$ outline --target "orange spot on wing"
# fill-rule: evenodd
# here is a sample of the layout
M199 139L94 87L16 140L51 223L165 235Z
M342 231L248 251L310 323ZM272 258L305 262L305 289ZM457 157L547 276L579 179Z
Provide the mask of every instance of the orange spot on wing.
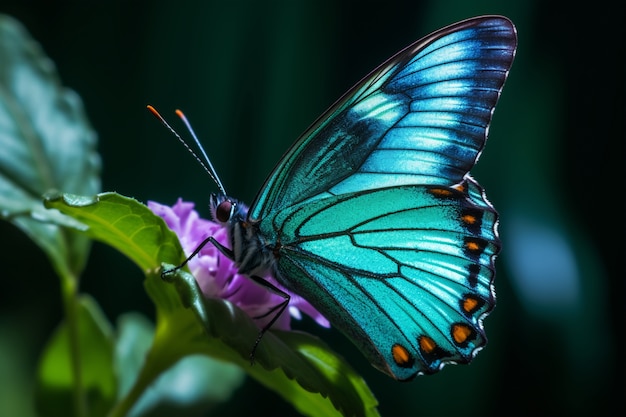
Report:
M463 301L462 303L462 307L465 312L470 313L474 311L477 307L479 303L477 299L472 297L466 297Z
M452 191L448 189L440 188L432 188L431 190L430 188L430 193L438 197L449 197L451 194L452 196Z
M457 344L464 344L473 333L472 329L466 325L457 323L453 325L451 333L453 338Z
M403 346L399 344L394 344L392 348L392 355L393 359L398 366L403 367L409 367L413 365L413 359L411 355L407 349Z
M471 225L475 224L477 220L475 216L470 214L466 214L461 217L461 220L465 223Z
M424 352L428 354L432 353L437 347L437 345L435 341L431 338L427 336L421 336L418 341L421 349Z
M471 241L467 241L466 244L467 249L468 249L472 251L477 251L481 248L480 247L477 242Z

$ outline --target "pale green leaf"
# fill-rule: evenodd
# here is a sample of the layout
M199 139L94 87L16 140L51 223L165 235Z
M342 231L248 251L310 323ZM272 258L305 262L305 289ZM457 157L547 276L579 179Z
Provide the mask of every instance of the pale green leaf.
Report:
M96 151L96 136L86 118L80 98L73 92L61 86L55 67L38 45L17 21L5 15L0 15L0 217L10 221L23 231L41 247L51 260L56 270L63 276L78 275L85 264L90 242L84 237L53 225L68 222L59 215L42 207L41 197L44 192L54 189L81 194L93 194L99 191L100 185L99 175L100 159Z

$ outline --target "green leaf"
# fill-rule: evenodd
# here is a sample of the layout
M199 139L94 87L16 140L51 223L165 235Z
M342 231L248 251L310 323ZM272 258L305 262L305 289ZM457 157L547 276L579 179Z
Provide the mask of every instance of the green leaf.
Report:
M83 269L89 249L89 241L84 236L64 230L54 225L69 221L61 218L60 214L44 209L41 203L41 195L51 189L82 194L93 194L99 191L100 185L99 176L100 160L96 150L96 136L86 118L80 98L73 92L61 86L54 65L44 54L39 46L16 20L0 14L0 217L9 220L22 230L44 250L61 276L78 276Z
M168 262L179 263L186 258L176 236L167 226L161 218L153 214L147 206L131 198L114 193L102 193L95 196L87 197L70 194L52 193L46 193L44 200L45 207L57 209L67 215L71 216L82 225L86 225L85 233L92 238L103 242L117 249L137 264L145 273L154 272L160 268L160 259Z
M133 407L130 416L202 415L216 404L228 400L235 389L242 384L244 374L240 367L205 356L187 356L166 371L152 384L150 388ZM138 314L130 313L122 316L118 322L118 338L116 350L116 368L120 383L120 392L124 394L129 392L136 380L150 348L154 333L154 326L144 317Z
M190 306L212 339L193 332L191 325L188 334L177 333L176 340L188 339L186 348L190 351L206 354L236 363L262 384L280 394L304 415L330 416L342 414L348 416L377 416L377 402L364 381L343 359L318 338L307 333L292 331L270 331L265 334L255 353L253 365L249 356L260 330L246 313L224 300L204 298L190 273L179 271L169 277L179 293L183 305ZM159 278L148 277L146 288L153 298L157 298L161 283ZM177 316L176 323L181 324L181 318ZM170 265L164 265L164 269L170 269Z
M259 331L255 323L241 310L227 301L216 299L205 299L200 291L194 278L184 270L168 275L168 282L162 279L157 267L161 261L177 264L184 258L176 235L167 228L163 220L137 201L111 193L104 193L93 198L62 195L51 196L45 201L46 206L55 208L88 226L87 233L92 237L114 246L136 262L148 274L144 286L157 308L157 324L154 341L139 379L139 385L150 381L181 358L193 354L202 354L236 364L264 385L280 394L303 414L325 416L342 414L358 416L377 415L376 400L365 383L344 360L317 338L306 333L270 331L265 334L255 354L255 363L251 366L249 356ZM113 415L118 415L135 400L129 400ZM131 391L130 397L139 397L140 392Z
M333 392L322 392L322 395L327 396L337 408L344 411L344 415L365 416L378 416L377 407L378 403L365 382L347 363L320 340L308 334L300 332L276 332L279 338L288 346L306 358L307 364L314 369L320 380L324 381L323 385L331 388ZM307 403L312 400L301 395L295 407L305 411L313 407L321 407L322 405L315 405ZM283 394L283 396L290 396L293 394ZM342 401L335 401L338 397Z
M114 346L112 329L95 301L87 296L81 296L78 301L77 316L80 371L79 376L86 395L86 408L92 417L105 416L115 400L117 388L116 377L113 369L113 352ZM38 370L38 384L36 388L36 404L39 415L64 415L71 417L74 411L74 375L72 371L72 361L69 344L69 332L67 323L63 322L55 332L45 347Z

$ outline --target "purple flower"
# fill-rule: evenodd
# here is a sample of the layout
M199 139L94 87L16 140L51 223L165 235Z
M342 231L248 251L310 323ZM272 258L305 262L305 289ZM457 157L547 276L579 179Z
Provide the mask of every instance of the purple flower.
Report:
M247 313L250 317L255 318L264 315L283 300L281 297L258 285L244 275L238 273L238 269L232 261L218 250L215 246L209 243L205 245L197 255L189 261L188 265L205 297L223 298L236 305ZM149 201L148 206L155 214L163 218L170 229L176 233L186 254L191 254L206 237L212 236L220 243L228 247L230 246L228 239L226 228L215 222L200 218L199 214L194 209L194 203L181 201L180 197L176 204L171 207ZM300 320L302 311L310 316L321 326L328 327L330 322L301 297L288 292L270 274L263 278L290 294L291 298L288 308L290 314L282 314L274 324L273 328L283 330L290 330L290 316ZM257 323L261 327L271 319L271 315L258 319Z

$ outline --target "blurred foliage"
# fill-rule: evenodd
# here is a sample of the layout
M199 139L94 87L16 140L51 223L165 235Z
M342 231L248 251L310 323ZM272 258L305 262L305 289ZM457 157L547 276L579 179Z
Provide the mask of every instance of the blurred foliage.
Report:
M79 360L81 373L80 378L86 392L86 402L90 404L91 415L98 416L105 416L107 411L113 406L117 390L117 384L113 360L113 330L102 314L96 302L90 296L82 296L78 301L78 307L77 311L79 344L81 348ZM51 339L43 352L39 370L36 401L38 410L41 415L54 415L63 409L68 416L74 405L74 382L72 372L72 359L68 333L71 331L65 321L54 333Z
M0 11L21 21L57 66L64 84L79 92L98 139L103 162L103 189L170 204L180 195L202 207L213 187L210 179L144 109L151 103L164 113L179 107L185 111L208 151L229 193L250 202L269 171L300 132L357 80L397 50L433 30L463 18L483 14L504 14L516 23L520 39L517 58L494 117L489 143L474 173L501 214L502 251L496 281L498 306L485 323L490 342L470 366L447 367L441 373L401 385L373 369L336 331L312 330L344 355L363 376L379 400L381 415L559 415L608 414L611 409L624 410L624 343L621 329L625 316L623 251L624 225L624 24L617 3L601 2L580 6L534 1L432 1L374 4L321 1L287 2L133 2L43 1L3 0ZM0 416L33 415L32 390L39 355L63 316L58 280L44 253L14 226L3 221L0 226L3 289L0 293L0 365ZM80 287L97 299L110 322L130 311L155 314L144 289L142 271L109 247L95 243ZM293 415L294 409L250 378L230 401L213 410L216 415ZM305 319L302 329L314 329Z

